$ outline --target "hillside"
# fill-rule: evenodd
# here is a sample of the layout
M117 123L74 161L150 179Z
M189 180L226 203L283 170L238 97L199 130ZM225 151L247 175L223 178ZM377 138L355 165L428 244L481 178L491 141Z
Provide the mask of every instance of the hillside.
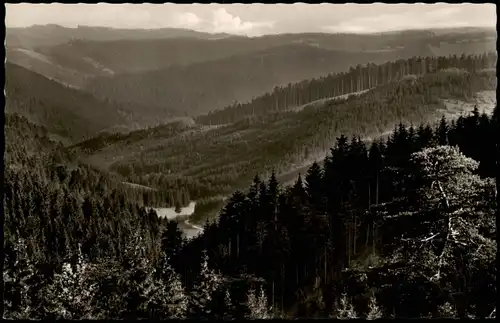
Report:
M281 112L302 107L315 102L367 90L394 80L406 78L410 79L437 71L455 68L471 72L495 67L497 58L496 51L480 55L472 55L428 57L418 57L414 56L409 59L403 60L402 59L377 65L370 63L349 68L348 72L323 76L317 79L305 80L298 83L280 87L275 87L273 91L255 98L248 102L229 105L225 108L212 111L207 114L196 118L196 122L207 125L215 125L231 123L241 120L247 117L253 117L275 112Z
M117 105L104 100L97 99L88 93L84 93L48 79L43 76L11 63L7 62L6 67L6 113L17 113L27 118L32 122L45 126L50 132L67 138L71 140L81 140L92 136L103 130L133 129L135 121L144 121L137 112L141 110L140 106Z
M249 118L222 127L208 127L200 125L187 126L185 130L177 134L170 131L166 137L161 131L135 132L109 144L97 146L86 153L85 161L121 174L132 182L155 187L151 180L161 174L175 174L188 178L212 195L224 194L248 183L256 172L266 173L273 169L280 175L318 158L322 158L340 132L349 135L357 134L363 138L376 136L392 129L395 124L401 121L417 123L438 118L446 107L444 99L474 100L476 92L496 89L496 79L494 74L483 72L473 74L441 72L428 74L414 80L392 82L356 96L352 96L344 100L329 101L323 106L307 108L297 112L290 111ZM89 143L82 143L80 147L89 147Z
M167 69L146 73L108 76L96 78L89 81L85 89L99 97L108 97L118 102L137 103L141 102L157 109L159 114L171 110L181 111L188 115L195 115L207 112L227 105L236 101L245 102L262 93L270 90L275 86L324 75L326 71L334 73L346 71L348 67L366 62L381 63L392 57L397 58L399 54L390 55L379 53L349 53L341 51L326 50L305 45L296 44L277 47L268 50L241 55L237 55L222 59L180 67L176 66Z

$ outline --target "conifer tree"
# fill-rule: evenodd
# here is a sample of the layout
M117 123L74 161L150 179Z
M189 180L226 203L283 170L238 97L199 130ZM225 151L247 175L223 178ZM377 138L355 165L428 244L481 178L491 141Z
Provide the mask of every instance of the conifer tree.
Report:
M373 294L370 298L369 305L369 311L366 318L368 320L373 320L382 318L382 314L381 310L377 304L376 298Z
M206 251L203 251L203 256L201 266L201 270L197 278L197 280L190 295L189 310L190 308L190 317L198 319L208 319L212 318L214 314L212 310L213 305L212 303L214 294L222 284L222 276L212 270L208 266L208 256Z
M267 298L262 288L261 287L258 293L254 290L249 290L247 297L247 304L248 310L247 319L272 319L272 308L269 308L267 304Z
M352 304L349 300L346 293L345 295L345 293L341 295L340 303L337 308L335 318L340 319L354 319L358 318L357 314Z
M308 170L305 179L306 184L305 184L311 205L321 205L323 198L324 193L323 178L322 170L318 163L314 162Z
M230 289L226 288L224 295L223 311L222 315L222 319L227 320L231 320L234 316L234 305L231 298Z
M437 131L436 136L438 139L438 144L441 145L448 145L448 125L445 116L443 116L440 121Z
M143 292L143 296L146 301L143 306L148 315L149 318L162 319L182 319L187 317L188 303L188 298L181 281L180 277L170 265L168 257L164 254L161 268L157 270L161 273L158 275L152 275L148 276L149 280L148 284Z
M181 270L179 260L180 253L185 241L181 230L178 225L178 221L173 220L168 221L165 229L162 234L161 239L161 251L164 252L170 263L169 265L177 271Z
M92 307L95 300L96 284L89 278L89 265L85 262L79 248L75 267L68 263L64 263L62 267L62 272L55 274L52 282L45 291L45 297L48 301L49 305L48 312L56 317L67 319L92 319Z
M445 302L445 303L441 305L438 307L439 311L440 318L445 319L457 318L457 312L455 307L449 302Z
M32 294L37 292L34 288L32 281L36 274L36 268L28 256L26 242L22 239L18 239L13 246L13 257L6 257L3 273L5 307L4 318L9 319L30 319L34 318L35 312L37 305L32 303Z

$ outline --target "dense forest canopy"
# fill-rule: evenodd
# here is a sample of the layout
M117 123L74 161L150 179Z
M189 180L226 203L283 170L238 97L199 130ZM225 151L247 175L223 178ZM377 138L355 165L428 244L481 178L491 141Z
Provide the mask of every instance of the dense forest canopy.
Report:
M482 152L494 150L493 134L498 130L498 108L492 118L473 110L472 115L450 123L443 119L438 128L422 125L416 128L398 125L387 141L377 141L367 146L355 136L352 140L341 134L322 166L316 163L290 187L281 187L273 173L267 182L257 176L248 190L234 192L223 209L217 222L207 223L203 234L189 241L184 240L175 221L166 222L129 199L124 191L111 187L113 180L86 166L75 166L71 156L63 155L45 135L46 131L20 117L8 116L8 135L24 133L23 145L7 145L4 208L6 218L5 235L6 261L4 274L7 318L177 318L362 317L489 317L495 308L496 265L495 187L491 177L496 171L494 156ZM45 154L27 154L37 149Z

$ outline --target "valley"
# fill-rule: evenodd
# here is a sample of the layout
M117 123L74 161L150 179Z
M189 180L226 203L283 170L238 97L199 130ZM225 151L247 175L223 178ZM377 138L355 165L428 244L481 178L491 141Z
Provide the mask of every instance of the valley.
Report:
M372 140L390 132L398 122L417 124L423 122L437 123L444 114L451 120L461 114L470 112L478 102L482 102L480 111L490 113L495 105L495 86L494 75L486 71L472 79L466 74L444 71L415 78L403 79L368 90L363 90L329 99L316 100L306 105L306 109L292 110L284 108L282 112L273 110L269 113L208 129L198 124L175 123L146 131L139 136L132 133L95 151L83 154L81 158L92 165L124 176L134 183L149 185L148 177L155 173L162 173L173 178L180 176L191 179L201 187L211 187L208 195L196 196L202 198L228 193L248 185L256 173L266 178L274 169L280 182L291 183L299 173L304 173L314 161L322 162L339 133L358 135L365 140ZM467 90L457 92L448 86L448 82L461 86L465 81ZM395 115L380 108L388 104L395 106ZM355 110L364 102L373 102L362 110ZM453 99L462 105L449 106ZM88 146L84 141L81 146ZM379 106L373 104L378 101Z
M194 213L197 202L191 201L188 205L179 209L180 212L176 212L176 207L166 208L153 208L158 216L158 217L163 218L170 220L174 220L179 221L179 227L183 232L187 239L191 239L202 232L203 228L199 226L189 223L189 217Z

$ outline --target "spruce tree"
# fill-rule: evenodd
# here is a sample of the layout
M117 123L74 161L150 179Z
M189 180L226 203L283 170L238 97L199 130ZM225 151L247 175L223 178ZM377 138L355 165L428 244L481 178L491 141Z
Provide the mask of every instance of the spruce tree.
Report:
M208 264L208 256L206 251L203 251L203 256L201 266L201 270L198 276L195 284L190 294L190 299L189 306L191 318L200 319L209 319L214 317L213 308L213 296L214 294L222 284L222 276L217 273L213 270L209 269Z
M77 261L73 267L70 263L64 263L62 267L62 272L55 274L52 282L45 290L45 297L48 301L49 305L48 312L56 317L67 319L93 319L92 310L94 300L95 302L96 283L92 281L89 275L89 264L85 262L80 250L78 250Z
M445 116L443 116L440 121L437 131L436 136L438 139L438 144L441 145L448 145L449 141L448 140L448 125Z
M4 299L5 305L4 318L9 319L32 319L37 318L35 312L37 305L32 302L32 294L37 293L33 285L33 279L36 275L36 269L29 257L27 253L27 246L24 239L18 239L14 244L12 248L14 252L6 255L3 273L4 291Z
M305 179L306 184L305 185L309 198L311 205L319 206L323 201L324 191L322 170L318 163L314 162L308 170Z
M382 318L382 314L381 310L377 304L376 298L373 294L370 298L369 305L369 311L366 318L368 320L373 320Z
M247 297L247 306L248 310L247 319L272 319L272 308L269 308L267 304L267 298L262 288L261 287L258 293L254 290L249 290Z
M358 318L358 316L352 304L349 300L347 296L347 294L342 294L340 301L340 303L337 308L335 318L343 320L346 319L354 319Z
M188 312L188 303L189 299L182 284L180 277L170 265L169 262L168 256L162 255L163 261L161 261L162 267L158 270L160 275L153 275L149 276L150 282L146 284L147 288L144 289L143 294L144 299L147 300L143 305L145 312L147 312L149 318L158 319L180 319L187 318Z

